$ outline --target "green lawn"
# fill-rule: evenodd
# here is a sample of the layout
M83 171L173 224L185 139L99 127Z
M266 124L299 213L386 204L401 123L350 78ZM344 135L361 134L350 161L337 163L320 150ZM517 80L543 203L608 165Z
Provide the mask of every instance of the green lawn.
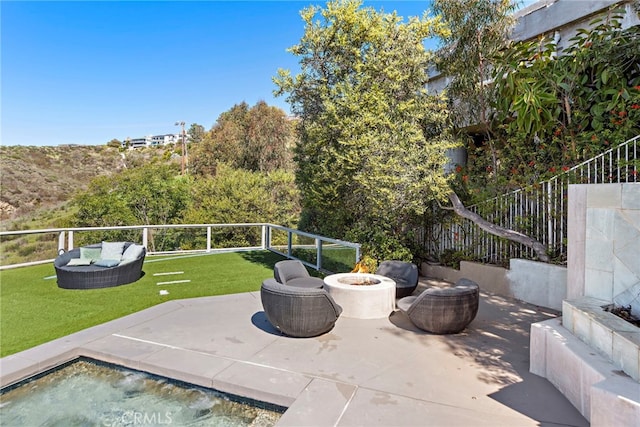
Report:
M53 265L49 264L0 271L0 357L18 352L86 328L130 314L169 300L254 291L259 290L263 279L273 276L273 265L283 258L268 251L243 253L229 253L192 256L147 257L143 268L144 276L135 283L112 288L91 290L65 290L57 287ZM191 280L187 283L157 285L158 282L166 282L175 280ZM184 274L153 276L158 273L180 272ZM158 292L163 289L169 291L169 295L161 296Z

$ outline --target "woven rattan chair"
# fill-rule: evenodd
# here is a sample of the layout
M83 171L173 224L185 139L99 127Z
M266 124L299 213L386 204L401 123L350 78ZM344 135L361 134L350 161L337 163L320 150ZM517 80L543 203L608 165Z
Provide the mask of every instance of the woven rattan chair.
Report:
M411 263L400 261L383 261L376 270L376 274L384 276L393 279L396 283L396 298L402 298L411 295L418 285L419 276L417 266Z
M277 329L284 334L293 337L311 337L323 334L331 330L343 310L324 289L306 288L284 285L273 279L266 279L261 285L261 299L265 314L269 322Z
M311 276L300 260L285 260L276 263L274 267L274 277L277 282L287 285L304 288L322 288L324 284L323 279Z
M464 278L456 282L455 286L446 288L431 287L417 296L408 296L397 301L397 307L406 314L415 326L426 331L438 334L454 334L462 331L471 323L477 314L479 303L479 286L474 282Z
M102 267L94 265L80 266L67 266L69 260L73 258L80 258L80 248L75 248L58 256L54 261L54 266L56 273L58 287L66 289L87 289L104 288L123 285L137 281L142 275L142 268L147 250L143 249L141 255L133 261L113 267ZM125 250L133 243L127 241L124 246ZM89 245L89 247L100 248L101 244Z

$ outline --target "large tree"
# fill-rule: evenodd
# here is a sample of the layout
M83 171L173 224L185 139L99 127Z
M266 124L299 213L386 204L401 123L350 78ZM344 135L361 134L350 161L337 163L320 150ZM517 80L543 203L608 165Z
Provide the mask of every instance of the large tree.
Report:
M287 167L291 164L291 149L295 139L293 123L288 119L285 112L280 108L267 105L265 101L260 101L248 111L245 141L242 160L242 167L248 170L264 172Z
M441 46L436 57L437 69L450 79L446 90L450 101L450 107L453 111L454 125L457 129L473 127L482 134L490 153L490 170L497 172L500 166L498 150L491 130L490 119L490 109L492 102L492 93L491 82L493 75L492 58L508 45L510 34L514 24L512 13L515 9L515 0L434 0L432 4L433 13L441 19L444 25L438 33Z
M192 192L191 205L184 215L184 223L236 223L269 222L293 227L299 216L299 195L294 183L294 175L291 171L278 170L267 173L232 168L224 164L217 166L216 177L202 177L195 181ZM260 241L259 229L252 228L232 227L234 228L215 229L214 243L218 245L234 245L239 246L258 245ZM201 237L194 236L193 241L197 242Z
M515 2L511 0L433 0L432 12L441 19L444 25L438 33L441 46L436 57L437 68L450 79L447 88L448 97L453 101L450 106L456 113L455 125L459 127L478 124L487 124L491 99L491 89L490 82L493 76L492 58L507 46L514 23L514 19L511 14L515 9Z
M279 108L267 105L265 101L259 101L255 106L251 107L245 102L235 105L229 110L221 114L212 129L202 138L201 143L195 146L192 153L192 164L197 173L204 175L215 175L218 164L223 163L235 167L249 170L266 172L282 168L288 168L291 164L291 147L295 138L293 122L287 118L286 113Z
M456 212L472 220L483 229L534 248L541 259L547 259L544 246L525 235L498 227L466 210L445 176L446 151L456 145L448 134L449 122L446 99L426 93L427 71L434 58L424 47L424 39L437 32L443 34L440 19L411 17L407 22L395 14L378 13L373 8L363 8L359 0L338 0L327 3L326 8L310 7L301 12L306 29L300 42L289 50L299 58L301 73L293 77L288 70L278 70L276 95L286 94L292 110L300 119L300 140L296 148L295 157L298 167L296 178L302 194L303 210L302 226L317 232L356 239L364 244L366 250L375 258L410 258L411 235L407 232L433 201L450 200Z
M330 1L324 9L312 6L301 11L306 30L300 42L289 50L299 58L301 73L294 77L286 70L280 70L275 80L278 95L286 94L294 114L299 117L300 140L296 147L297 179L303 198L303 228L340 237L358 239L374 257L408 258L406 227L425 211L430 201L445 198L449 188L443 171L446 150L455 145L444 131L447 124L447 110L444 99L426 94L427 68L433 58L422 43L432 32L438 21L415 17L405 21L396 14L377 13L373 8L362 8L360 0Z
M210 131L206 134L201 143L195 146L192 151L192 166L195 172L199 175L206 175L215 176L217 165L223 163L238 167L242 157L242 147L246 130L246 118L248 113L249 107L247 103L243 102L235 105L229 110L220 114L215 124Z
M206 132L204 126L200 125L196 123L192 123L188 131L187 132L189 136L189 141L192 143L197 144L201 142L205 138Z

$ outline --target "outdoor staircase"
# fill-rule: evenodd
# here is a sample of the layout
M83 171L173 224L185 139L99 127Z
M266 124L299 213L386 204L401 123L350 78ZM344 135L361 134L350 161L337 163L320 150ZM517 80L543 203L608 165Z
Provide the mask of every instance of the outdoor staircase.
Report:
M624 184L576 185L569 188L569 209L567 295L562 304L562 318L554 319L532 325L530 339L530 371L547 379L556 386L593 426L640 426L640 328L604 310L617 296L628 292L640 282L640 265L637 261L637 255L640 251L640 183L622 183Z

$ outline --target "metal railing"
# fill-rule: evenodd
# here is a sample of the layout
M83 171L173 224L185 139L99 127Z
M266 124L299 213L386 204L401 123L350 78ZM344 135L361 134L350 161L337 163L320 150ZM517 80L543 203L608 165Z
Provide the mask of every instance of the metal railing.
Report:
M471 211L479 214L489 221L504 227L522 232L545 244L556 262L562 263L566 260L567 240L567 196L569 184L636 183L640 181L640 135L631 139L596 156L544 182L499 196L469 207ZM439 255L449 251L459 252L473 259L490 263L506 265L511 258L535 259L536 256L532 249L494 236L482 230L471 221L458 217L451 216L448 221L437 224L425 230L422 240L423 247L431 254Z
M104 236L95 238L93 242L105 240L109 233L128 232L139 237L131 239L146 246L148 255L227 252L240 251L267 250L291 259L298 259L306 265L319 271L333 272L353 266L360 258L360 244L334 239L268 223L239 223L235 224L176 224L98 227L54 228L49 229L6 231L0 233L0 243L5 243L13 238L34 235L50 236L56 241L50 252L54 256L77 247L76 240L87 240L82 234L88 233L92 236ZM186 237L181 240L195 246L188 248L176 247L169 249L156 250L155 246L158 239L158 230L181 230ZM238 233L237 229L250 229L251 233L243 233L241 240L246 243L242 245L222 245L216 244L215 232ZM0 270L4 269L52 262L54 258L32 261L0 266ZM222 239L226 242L234 242L233 238L226 236ZM53 253L55 247L58 253Z

